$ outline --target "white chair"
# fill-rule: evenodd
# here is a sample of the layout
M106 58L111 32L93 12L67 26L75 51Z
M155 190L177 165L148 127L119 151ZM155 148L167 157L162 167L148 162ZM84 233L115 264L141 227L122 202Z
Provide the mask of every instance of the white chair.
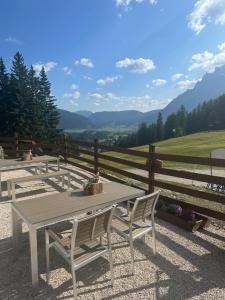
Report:
M53 225L45 230L46 244L46 254L47 280L48 282L50 277L49 268L49 249L52 248L58 252L71 267L72 277L73 281L74 299L77 299L77 288L75 271L96 259L105 254L108 253L109 257L111 276L111 280L112 286L114 281L111 244L111 224L114 211L114 206L100 211L99 211L81 219L74 219L73 224L71 224L67 230L63 225L62 228ZM101 240L102 236L107 233L107 245L102 245Z
M130 244L132 267L132 273L134 273L134 251L133 242L135 239L143 237L150 232L152 232L153 248L153 252L155 256L156 252L155 229L154 213L155 215L155 208L159 197L160 191L158 191L153 193L136 199L133 203L133 208L130 210L128 210L128 216L119 216L115 215L112 222L112 229L118 234L126 240ZM149 222L145 219L150 216Z

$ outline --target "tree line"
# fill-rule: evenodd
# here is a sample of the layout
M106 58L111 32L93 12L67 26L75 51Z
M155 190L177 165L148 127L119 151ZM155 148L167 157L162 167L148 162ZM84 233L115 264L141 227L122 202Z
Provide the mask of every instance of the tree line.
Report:
M183 105L180 108L177 112L170 114L164 123L163 119L162 112L159 112L157 122L149 125L142 123L137 131L137 132L132 133L125 137L119 137L116 142L116 146L123 147L132 147L139 146L160 141L166 139L177 137L202 131L213 130L220 130L225 129L225 95L219 96L219 98L205 102L199 105L195 109L190 112L187 111Z
M31 136L45 138L55 137L60 132L57 128L59 121L59 114L55 103L56 101L55 97L51 94L51 85L47 77L44 67L41 70L37 75L32 65L29 69L25 64L24 59L21 53L17 52L13 58L10 72L8 72L5 65L2 57L0 57L0 136L12 136L16 133L23 137L29 137Z

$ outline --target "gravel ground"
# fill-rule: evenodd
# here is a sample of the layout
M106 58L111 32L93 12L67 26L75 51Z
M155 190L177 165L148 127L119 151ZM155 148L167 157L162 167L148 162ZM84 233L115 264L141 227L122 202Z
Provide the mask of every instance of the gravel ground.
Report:
M135 241L135 275L131 275L131 269L129 247L118 235L113 234L113 254L115 281L114 288L110 284L110 275L107 257L99 259L76 272L79 283L79 299L105 299L169 299L173 300L192 299L225 299L225 230L211 226L204 231L193 234L157 219L157 255L153 256L151 245L151 236L147 237L145 243L141 240ZM6 192L5 192L0 207L0 299L72 299L72 282L69 269L61 258L57 254L51 253L52 262L51 267L52 273L50 284L46 284L45 267L44 240L43 231L39 231L38 242L40 286L38 295L32 298L31 293L29 247L27 229L24 225L21 240L21 247L19 259L14 262L11 244L10 221L10 205L7 201ZM22 199L39 196L43 194L58 192L56 182L45 183L38 183L21 186L18 190L18 196ZM27 171L21 171L3 173L3 178L27 175ZM81 178L73 167L75 181ZM73 181L74 187L80 185Z

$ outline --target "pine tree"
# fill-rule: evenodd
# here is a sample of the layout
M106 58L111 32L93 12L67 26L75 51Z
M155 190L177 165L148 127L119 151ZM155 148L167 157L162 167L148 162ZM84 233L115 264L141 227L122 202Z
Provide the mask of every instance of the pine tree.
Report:
M43 128L44 128L42 123L43 117L41 114L40 104L39 97L39 79L36 75L36 73L33 67L31 65L28 75L29 96L30 100L30 114L32 118L32 129L30 133L33 136L37 137L41 137L41 133L43 132Z
M49 81L45 72L44 68L43 67L40 73L39 86L39 99L40 103L41 111L43 118L44 131L42 134L43 136L46 135L49 137L53 137L57 135L60 131L56 128L59 122L59 114L57 110L55 102L56 100L51 94L51 85Z
M9 77L6 71L6 67L5 67L3 59L0 56L0 136L7 136L9 132L9 116L8 112L9 110L8 104L9 106Z
M157 121L157 125L156 129L157 131L157 140L159 141L163 139L164 137L164 128L162 114L163 113L159 112Z
M10 113L11 117L11 133L17 132L21 136L25 137L31 134L32 126L32 117L30 114L31 110L31 106L29 94L28 76L28 72L24 62L23 56L18 51L13 58L10 80L10 87L12 100Z

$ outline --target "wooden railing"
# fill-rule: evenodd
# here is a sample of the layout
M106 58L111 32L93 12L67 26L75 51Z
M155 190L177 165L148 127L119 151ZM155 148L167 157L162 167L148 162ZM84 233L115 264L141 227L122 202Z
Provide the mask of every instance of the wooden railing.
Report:
M187 164L208 166L209 168L214 167L225 167L225 160L202 157L197 157L176 155L156 153L154 146L149 145L148 152L113 147L100 144L96 139L93 143L89 142L71 140L67 142L65 157L67 162L85 170L94 173L99 172L101 176L108 178L108 179L136 186L149 192L153 192L155 188L175 193L177 198L168 197L168 193L162 193L161 199L171 203L180 204L185 207L189 207L198 212L225 221L225 195L214 192L205 188L200 189L184 182L184 184L175 183L177 178L192 180L205 183L205 187L209 183L220 185L225 185L225 177L209 175L186 170L180 170L173 168L167 168L159 165L159 160L165 162L183 163ZM165 175L174 178L170 181L166 180L160 180L155 178L157 174ZM143 175L135 173L135 170L129 170L129 168L146 171ZM211 208L207 203L221 205L218 209ZM180 195L187 195L186 199L179 200ZM127 158L120 157L121 153L127 155ZM75 155L73 151L74 147L77 150ZM191 197L191 204L187 199ZM198 199L198 203L195 203L196 199ZM148 160L150 163L146 163Z
M201 189L185 182L182 184L177 183L177 178L181 178L185 180L192 180L205 183L205 187L209 183L220 185L225 185L225 177L211 175L185 170L176 169L174 166L170 168L158 165L159 160L176 164L179 163L191 165L200 165L225 169L225 160L203 157L197 157L157 153L154 146L150 145L147 152L137 150L118 148L102 144L97 141L91 142L74 140L65 135L51 141L41 141L30 139L19 139L18 137L8 138L0 138L0 144L6 151L6 153L13 153L17 156L25 149L33 149L34 153L39 148L40 152L55 155L61 154L66 162L92 173L100 172L100 175L110 180L135 186L148 192L153 192L156 187L162 190L162 194L161 198L169 203L179 204L190 207L197 212L225 221L225 195L221 194L202 188ZM158 174L169 176L173 180L160 180L156 178ZM175 194L176 198L171 197L171 192ZM135 172L135 170L140 170L144 172ZM182 199L185 194L186 198Z

